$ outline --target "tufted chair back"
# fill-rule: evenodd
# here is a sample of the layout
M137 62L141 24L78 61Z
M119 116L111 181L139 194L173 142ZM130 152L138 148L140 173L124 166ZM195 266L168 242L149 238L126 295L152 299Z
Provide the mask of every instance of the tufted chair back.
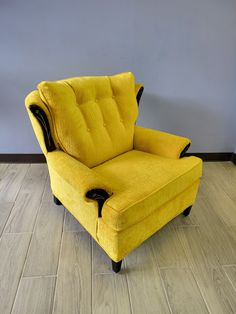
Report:
M84 77L69 78L64 80L49 82L41 82L38 86L39 96L48 109L52 123L54 138L57 146L89 167L93 167L106 161L118 155L133 149L133 145L134 125L137 118L138 112L135 90L135 79L133 73L124 73L112 76Z

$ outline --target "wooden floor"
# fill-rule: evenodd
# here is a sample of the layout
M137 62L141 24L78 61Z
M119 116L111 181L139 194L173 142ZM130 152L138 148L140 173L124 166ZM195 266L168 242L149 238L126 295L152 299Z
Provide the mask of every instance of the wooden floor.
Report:
M135 313L187 313L191 314L212 313L236 313L236 167L230 162L220 163L204 163L204 173L197 201L189 217L179 216L137 249L126 257L121 274L113 274L110 269L110 261L100 248L64 208L53 204L46 164L0 164L0 314L14 313L31 314L63 313L67 314L80 313Z

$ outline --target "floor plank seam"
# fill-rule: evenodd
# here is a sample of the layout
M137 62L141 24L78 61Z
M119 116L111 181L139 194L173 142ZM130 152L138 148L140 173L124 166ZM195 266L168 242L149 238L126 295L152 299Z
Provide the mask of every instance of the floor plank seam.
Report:
M14 235L15 234L19 235L24 234L33 234L33 232L3 232L4 235L10 234Z
M10 163L9 165L8 163L6 167L1 174L0 179L1 182L2 178L4 175L6 171L9 167ZM1 166L2 164L3 163L0 164Z
M0 235L0 240L4 232L6 225L11 214L14 206L15 206L15 202L13 202L13 204L9 213L9 215L8 215L3 227L2 231Z
M68 230L70 231L67 230L62 232L65 233L85 233L88 231L84 230L80 230L82 231L74 230L72 231Z
M208 312L209 313L211 314L211 312L203 294L198 283L196 278L194 274L194 267L189 263L188 258L186 254L185 249L180 238L179 237L178 232L177 235L177 236L179 240L180 246L182 247L184 254L186 260L188 265L187 267L180 268L183 269L187 269L191 272L198 289L201 296ZM189 227L193 227L199 229L200 227L200 225L187 225L183 227L184 228ZM177 232L177 230L182 228L182 227L183 226L176 226L174 227L176 231ZM203 250L202 246L201 249ZM174 269L174 267L171 268ZM178 267L175 268L178 269ZM164 267L163 269L165 269Z
M56 274L56 283L55 281L53 296L52 309L51 313L54 313L55 303L56 297L55 299L57 286L58 280L58 273L60 265L61 256L63 240L65 221L66 211L65 207L64 209L64 212L63 221L61 237L60 247L58 257L58 262Z
M23 178L22 177L22 182L24 181L30 169L31 164L29 164L26 172ZM14 201L15 203L17 199L20 192L22 188L23 184L21 184L21 185L15 197Z
M230 283L234 291L236 292L236 287L229 276L228 275L226 271L225 271L223 267L222 268L222 269L226 277Z
M7 225L8 221L10 217L16 202L18 196L22 187L22 183L17 193L13 202L12 201L13 205L7 218L3 228L2 231L1 236L5 233L5 229ZM29 164L26 172L23 178L22 177L22 182L24 181L26 176L29 171L30 166ZM8 164L8 167L6 169L10 166Z
M164 296L165 295L168 307L169 307L170 313L173 313L172 307L171 307L167 291L165 286L164 283L162 275L160 269L158 269L159 274L160 276L162 288L164 292ZM159 268L158 265L157 268Z
M41 204L40 202L37 210L36 216L33 227L27 250L26 255L23 266L20 278L18 284L16 292L13 303L11 309L10 313L12 313L12 309L13 310L16 299L20 284L21 281L24 276L23 276L27 260L28 255L31 245L33 237L37 222L39 214L40 208L41 208ZM45 180L45 184L46 186L46 182Z
M172 227L175 227L183 228L194 227L192 228L196 227L200 227L200 224L187 224L179 225L177 224Z
M167 291L165 287L165 286L161 273L159 266L159 264L154 253L154 249L152 241L151 243L151 247L152 253L154 257L154 259L156 262L156 268L160 278L161 282L161 286L163 290L165 297L170 313L173 314L172 308L170 303Z
M17 297L17 296L20 284L21 281L23 277L23 274L26 263L27 258L30 246L30 244L32 240L33 234L31 234L31 235L28 246L24 262L21 274L19 280L17 287L16 292L13 303L12 302L12 306L10 312L11 314Z
M45 177L43 192L42 190L41 198L39 202L38 208L36 213L35 222L34 220L33 230L34 230L36 222L38 215L38 213L42 203L42 196L46 187L46 179ZM15 197L13 208L12 206L11 212L12 212L17 200L18 196L22 189L23 183L27 175L30 170L30 166L33 164L29 164L29 166L23 179L22 180L22 184L19 190L18 191L16 198ZM9 219L11 215L12 214L10 214L4 226L3 232L1 233L6 234L20 234L33 233L33 231L25 232L5 232L6 227Z
M8 168L10 168L10 163L7 168L6 168L2 174L2 177L0 179L0 184L3 179L4 181L5 176L5 173ZM28 171L29 166L28 164L27 169L25 175L26 175ZM12 183L11 182L7 182L7 186L10 186L8 185ZM10 169L10 174L12 178L12 173ZM16 193L15 200L19 191L18 189L17 195ZM25 176L22 178L22 182L24 180ZM15 172L16 174L16 170L13 174L13 177ZM20 185L19 189L22 187ZM1 193L1 188L0 191Z
M26 279L31 278L55 278L58 276L56 275L38 275L24 276L23 274L22 278Z
M197 225L186 225L184 226L180 225L178 226L179 225L173 227L176 228L197 228L201 227L201 224Z
M211 314L211 312L207 302L205 298L203 293L202 292L197 280L194 273L194 271L191 267L189 268L193 276L195 282L199 291L206 306L206 308L209 313L210 314Z
M176 269L186 270L184 269L188 270L191 270L191 267L189 266L158 266L160 270L173 269L171 270Z
M133 307L131 294L130 289L129 280L128 282L127 274L125 274L126 281L127 285L128 292L128 296L130 307L131 313L134 314L135 314L134 311ZM124 264L126 270L127 268L127 266L126 259L124 259Z

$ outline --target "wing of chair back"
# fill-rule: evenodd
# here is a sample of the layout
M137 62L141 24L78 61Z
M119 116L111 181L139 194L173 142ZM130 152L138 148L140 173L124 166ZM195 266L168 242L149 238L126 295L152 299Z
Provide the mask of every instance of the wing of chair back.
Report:
M27 111L33 128L42 151L46 158L50 174L51 180L57 181L54 178L60 177L73 186L79 187L77 192L80 194L81 199L89 198L98 202L98 217L101 217L101 212L103 204L108 197L112 195L112 190L107 182L94 171L76 159L61 150L59 145L56 140L51 116L49 110L42 100L38 91L34 90L26 98L25 102ZM135 90L137 102L139 104L144 88L142 84L135 84ZM53 185L57 184L55 181Z

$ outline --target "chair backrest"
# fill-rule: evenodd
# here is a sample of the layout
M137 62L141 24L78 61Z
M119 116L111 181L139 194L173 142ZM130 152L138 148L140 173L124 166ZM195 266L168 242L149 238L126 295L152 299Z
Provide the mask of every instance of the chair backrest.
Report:
M134 125L138 115L138 107L136 99L135 86L135 79L132 73L128 72L112 76L82 77L76 77L58 81L49 82L43 81L38 86L39 95L42 101L48 109L53 129L53 135L57 146L86 165L92 167L102 163L118 155L133 149L133 143Z

